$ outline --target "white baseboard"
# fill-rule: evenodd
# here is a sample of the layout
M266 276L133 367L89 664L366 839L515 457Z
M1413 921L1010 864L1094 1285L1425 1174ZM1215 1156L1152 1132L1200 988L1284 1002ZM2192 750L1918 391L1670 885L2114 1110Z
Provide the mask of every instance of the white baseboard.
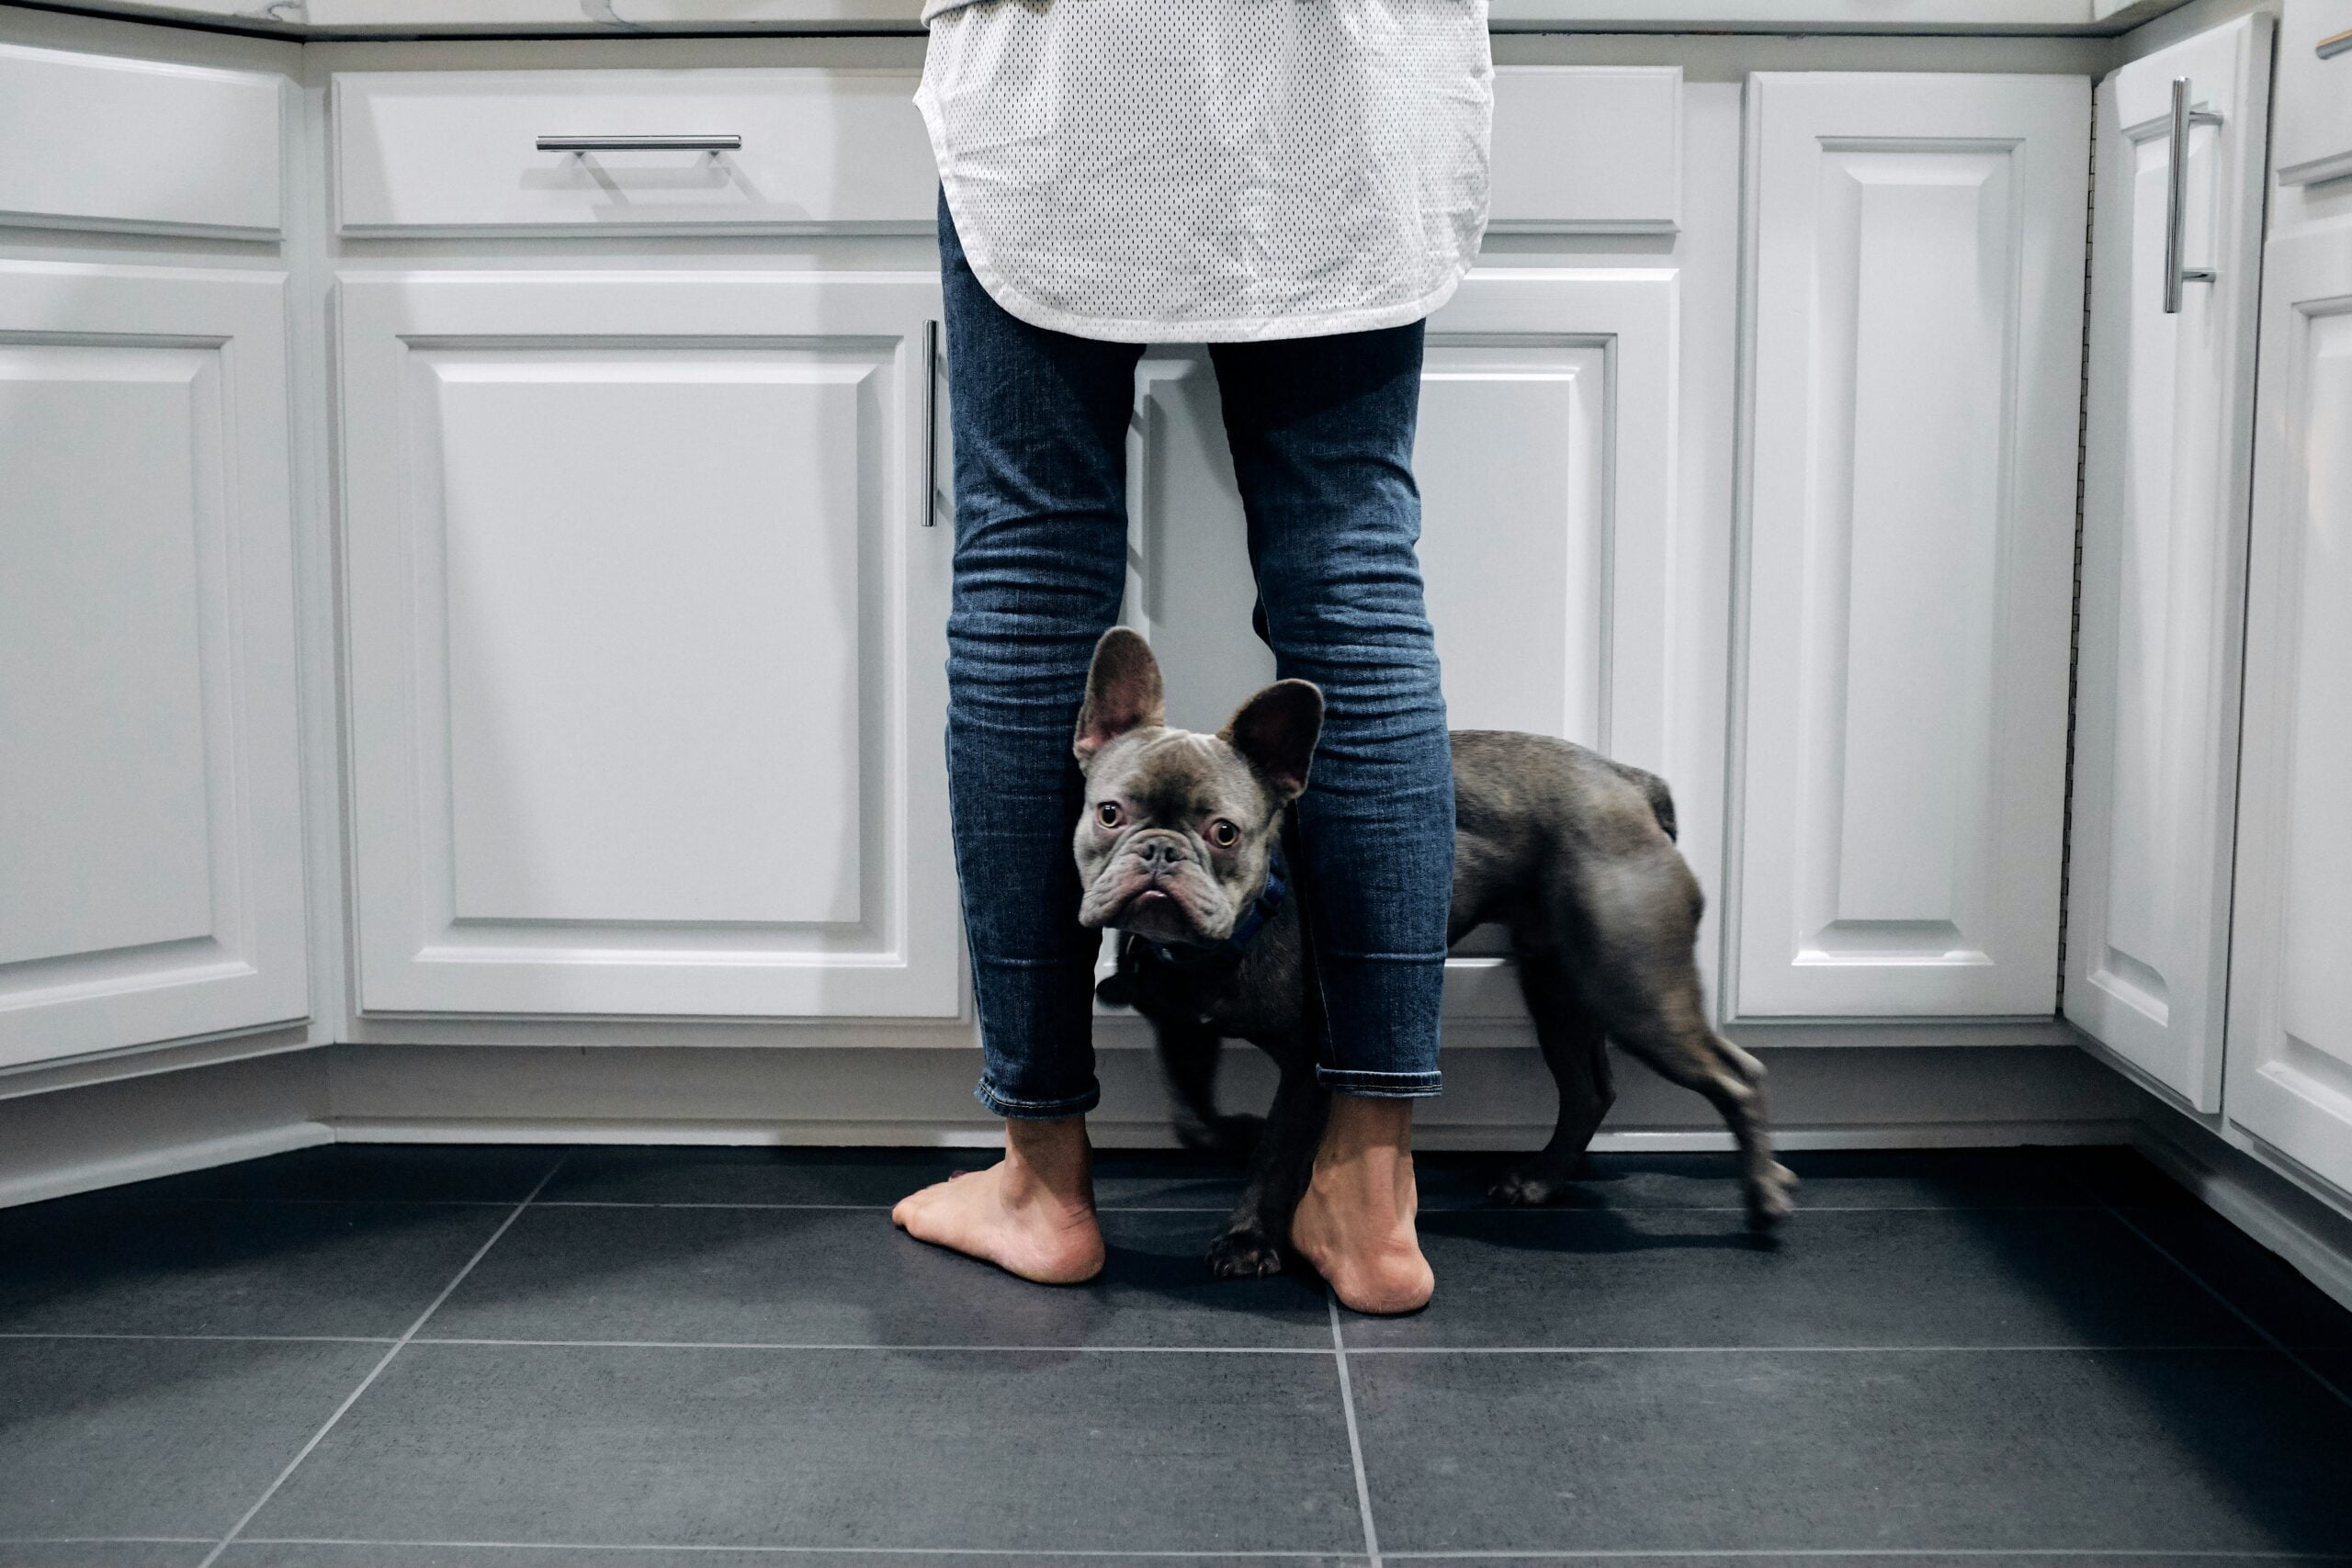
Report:
M0 1102L0 1205L34 1201L327 1142L745 1144L989 1145L1001 1139L1001 1126L970 1098L978 1060L974 1050L847 1046L796 1048L345 1044L152 1075ZM2129 1140L2142 1098L2073 1047L1842 1049L1811 1045L1766 1053L1778 1135L1787 1148L1951 1146ZM1506 1150L1538 1146L1549 1134L1555 1097L1535 1051L1514 1047L1462 1049L1446 1056L1447 1092L1416 1114L1416 1143L1432 1149ZM1604 1150L1715 1150L1729 1144L1706 1102L1627 1061L1618 1070L1620 1098L1598 1142ZM1090 1124L1104 1147L1173 1146L1156 1062L1148 1049L1113 1048L1097 1053L1104 1100ZM1228 1052L1220 1084L1227 1106L1261 1107L1272 1088L1272 1066L1253 1049Z
M983 1145L1001 1141L1001 1126L970 1098L978 1061L976 1051L867 1046L763 1050L687 1047L351 1045L328 1047L329 1122L349 1141ZM1789 1147L1883 1147L2129 1140L2137 1094L2073 1047L1840 1049L1809 1046L1766 1054L1775 1122ZM1462 1050L1445 1056L1446 1093L1416 1111L1416 1144L1431 1148L1532 1148L1549 1134L1556 1098L1536 1052L1521 1048ZM1625 1061L1616 1071L1620 1094L1599 1146L1708 1149L1729 1146L1719 1119L1702 1099ZM1089 1128L1102 1146L1173 1146L1157 1062L1148 1050L1114 1049L1096 1053L1103 1100ZM1227 1052L1220 1076L1220 1100L1230 1109L1261 1109L1273 1089L1273 1070L1261 1054L1243 1046Z
M2317 1287L2347 1309L2352 1309L2352 1219L2202 1125L2165 1107L2157 1107L2138 1125L2133 1141L2143 1153L2212 1209L2294 1267Z
M316 1054L290 1052L0 1101L0 1206L21 1204L244 1160L334 1141L336 1134L322 1119L325 1077Z

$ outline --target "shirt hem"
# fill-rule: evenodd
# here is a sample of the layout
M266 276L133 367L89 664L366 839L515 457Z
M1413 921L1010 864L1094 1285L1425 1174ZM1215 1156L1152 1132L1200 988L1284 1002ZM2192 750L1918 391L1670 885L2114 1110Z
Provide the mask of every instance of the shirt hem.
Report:
M931 141L944 197L968 265L986 292L1007 313L1033 327L1081 338L1116 343L1198 344L1283 341L1388 329L1425 319L1449 300L1476 261L1476 237L1434 288L1411 299L1336 310L1312 310L1297 314L1208 319L1125 318L1091 316L1048 305L1016 288L996 265L984 228L972 225L961 201L947 134L931 87L929 62L913 97ZM939 9L959 8L973 0L953 0Z

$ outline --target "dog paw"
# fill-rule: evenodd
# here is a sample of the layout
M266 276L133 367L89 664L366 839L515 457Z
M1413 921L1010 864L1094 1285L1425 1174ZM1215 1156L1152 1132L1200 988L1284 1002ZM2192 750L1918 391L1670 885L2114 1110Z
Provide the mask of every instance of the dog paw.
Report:
M1219 1236L1209 1247L1206 1257L1212 1276L1221 1279L1240 1279L1267 1277L1280 1272L1283 1267L1283 1249L1274 1239L1256 1231L1232 1231Z
M1538 1207L1558 1204L1569 1194L1570 1188L1567 1182L1532 1167L1521 1167L1508 1172L1488 1190L1487 1197L1495 1203L1510 1206Z
M1771 1228L1794 1211L1793 1192L1799 1179L1784 1166L1774 1162L1763 1176L1750 1183L1747 1196L1747 1217L1750 1227L1758 1231Z

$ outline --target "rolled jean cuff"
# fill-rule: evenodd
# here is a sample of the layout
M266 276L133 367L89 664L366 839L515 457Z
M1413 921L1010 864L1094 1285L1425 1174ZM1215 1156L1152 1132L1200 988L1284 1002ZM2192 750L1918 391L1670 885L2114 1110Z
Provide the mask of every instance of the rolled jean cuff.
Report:
M973 1090L976 1100L995 1115L1004 1119L1043 1121L1066 1119L1086 1113L1099 1104L1101 1094L1099 1084L1091 1084L1081 1094L1055 1100L1042 1101L1016 1100L1000 1094L983 1078Z
M1433 1098L1442 1093L1442 1075L1438 1071L1395 1073L1337 1068L1318 1065L1317 1071L1317 1082L1335 1092L1373 1099L1412 1099Z

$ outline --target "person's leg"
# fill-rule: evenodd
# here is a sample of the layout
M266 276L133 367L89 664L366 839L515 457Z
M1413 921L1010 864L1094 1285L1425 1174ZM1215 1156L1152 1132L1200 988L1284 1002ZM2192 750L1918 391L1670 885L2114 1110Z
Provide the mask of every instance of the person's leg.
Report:
M1349 1305L1370 1311L1408 1311L1426 1303L1432 1284L1413 1230L1415 1198L1409 1150L1410 1100L1439 1092L1438 1035L1453 852L1453 773L1439 672L1416 557L1420 505L1411 469L1423 333L1419 326L1216 349L1227 430L1248 517L1265 632L1283 676L1311 680L1324 690L1328 713L1299 816L1329 1041L1321 1077L1337 1093L1311 1184L1293 1223L1292 1239Z
M1094 643L1117 617L1125 574L1125 446L1139 348L1044 332L1008 315L973 277L943 201L940 228L953 425L956 543L949 632L947 760L957 865L984 1058L978 1099L1008 1121L1007 1158L992 1168L913 1193L892 1214L913 1235L988 1258L1028 1278L1059 1283L1089 1278L1102 1267L1083 1116L1099 1099L1091 1041L1092 969L1100 938L1077 923L1080 893L1069 842L1083 793L1071 746Z

